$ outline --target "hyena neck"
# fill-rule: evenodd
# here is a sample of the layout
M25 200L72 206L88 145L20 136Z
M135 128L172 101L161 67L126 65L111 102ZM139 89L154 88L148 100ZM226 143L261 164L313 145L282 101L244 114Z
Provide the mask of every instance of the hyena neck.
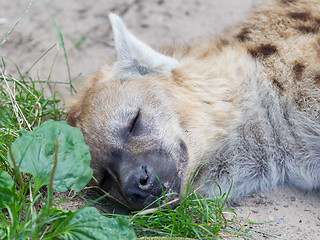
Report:
M177 98L178 110L181 117L181 124L191 145L198 146L191 149L196 149L196 152L189 153L193 159L202 158L209 158L220 147L222 140L238 127L245 119L245 110L243 106L250 106L251 102L250 96L254 96L258 97L258 93L255 88L259 88L258 85L264 84L263 73L260 66L248 55L247 51L238 44L225 46L221 46L221 40L216 40L199 44L200 47L204 44L210 44L214 50L209 54L204 55L197 52L187 52L180 60L180 65L173 73L173 85L171 90ZM198 166L190 164L189 172L195 171ZM208 148L211 152L206 152Z

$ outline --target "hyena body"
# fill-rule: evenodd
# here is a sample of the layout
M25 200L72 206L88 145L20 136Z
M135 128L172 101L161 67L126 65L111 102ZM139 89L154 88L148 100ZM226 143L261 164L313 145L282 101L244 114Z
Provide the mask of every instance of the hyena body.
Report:
M302 189L311 190L320 188L320 2L316 0L268 0L262 9L256 12L244 23L226 32L222 37L209 40L203 40L187 45L169 47L158 53L134 37L126 28L118 16L111 14L110 18L115 36L117 59L109 64L98 74L87 81L84 90L75 99L70 111L69 122L82 130L92 155L92 166L101 187L133 209L141 209L162 195L162 191L183 194L191 174L197 172L192 187L205 196L211 196L218 193L214 180L227 192L232 184L231 198L235 199L258 190L270 189L280 184L286 183Z

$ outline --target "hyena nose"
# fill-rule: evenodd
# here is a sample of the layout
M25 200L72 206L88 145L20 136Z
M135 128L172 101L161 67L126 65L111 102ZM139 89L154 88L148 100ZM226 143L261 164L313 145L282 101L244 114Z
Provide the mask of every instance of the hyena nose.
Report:
M141 174L137 176L137 179L139 183L138 185L141 190L148 191L152 186L153 181L154 183L155 178L154 173L149 170L147 165L141 165L139 168Z
M162 195L161 183L157 178L152 168L147 165L143 164L138 167L131 172L124 185L124 192L127 197L127 200L133 205L136 210L139 210L147 206Z

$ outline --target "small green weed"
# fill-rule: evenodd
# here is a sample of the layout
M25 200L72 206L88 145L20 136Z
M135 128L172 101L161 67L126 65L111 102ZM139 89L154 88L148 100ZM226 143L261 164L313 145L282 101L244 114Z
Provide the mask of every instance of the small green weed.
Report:
M81 48L87 39L88 37L88 33L85 34L79 38L72 38L71 41L73 44L75 48Z

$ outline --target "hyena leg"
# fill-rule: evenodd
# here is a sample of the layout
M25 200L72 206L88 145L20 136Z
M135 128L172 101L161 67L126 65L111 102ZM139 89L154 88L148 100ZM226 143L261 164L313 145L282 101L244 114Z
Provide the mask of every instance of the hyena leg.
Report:
M287 164L287 184L292 185L304 190L308 190L310 191L316 189L320 189L320 158L315 158L311 159L300 159L299 164L295 163L291 163Z
M287 161L285 165L286 169L286 182L291 185L295 186L301 189L307 190L320 189L320 124L300 114L292 121L294 124L296 144L296 149L298 149L294 155L292 161Z
M282 181L283 177L283 173L273 164L269 164L268 169L262 169L255 163L246 159L245 164L241 164L240 161L238 165L230 167L230 166L224 169L219 164L216 166L210 166L211 176L207 180L201 176L201 172L206 172L207 170L203 170L199 172L200 176L198 181L199 189L199 193L202 195L211 197L212 196L217 196L230 191L229 200L235 200L239 198L253 193L259 190L264 190L271 189L275 187Z

